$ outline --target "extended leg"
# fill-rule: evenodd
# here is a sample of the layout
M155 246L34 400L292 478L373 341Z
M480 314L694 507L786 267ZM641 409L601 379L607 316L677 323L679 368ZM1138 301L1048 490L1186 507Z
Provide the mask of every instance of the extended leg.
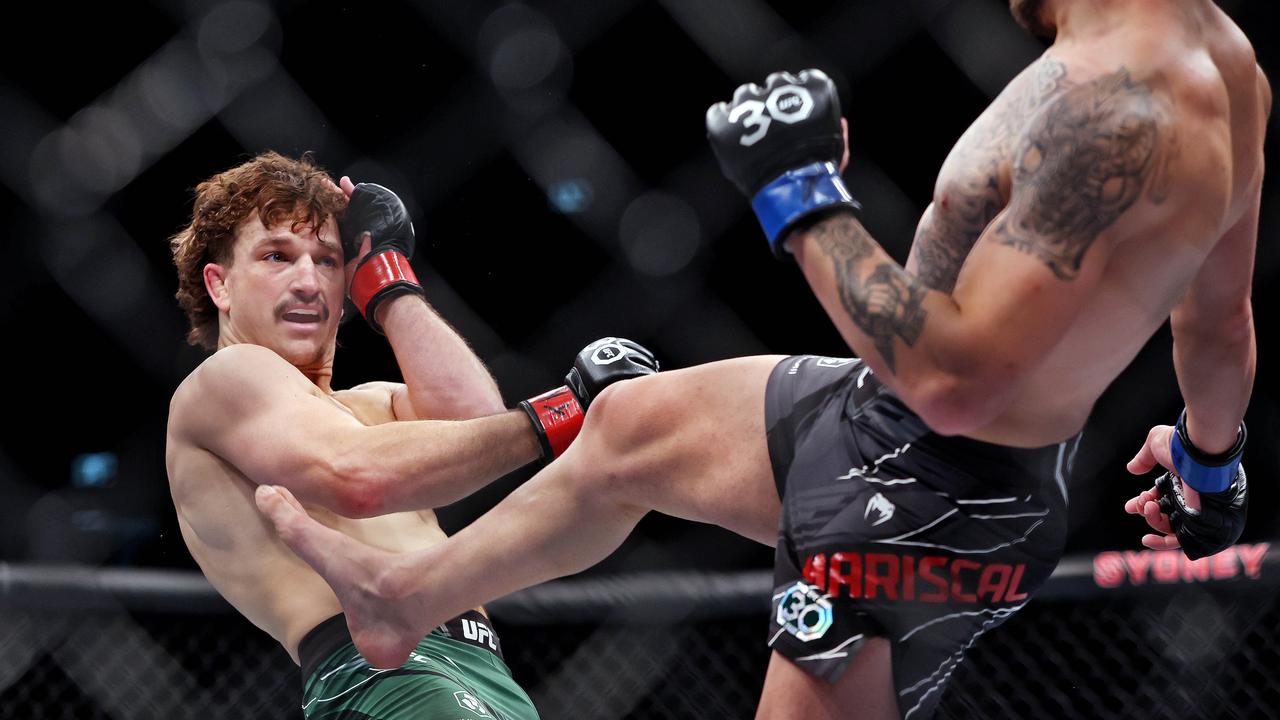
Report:
M355 644L370 662L379 666L397 666L426 631L456 614L519 589L585 569L614 551L648 510L720 525L765 544L775 543L780 507L769 461L764 428L764 391L769 374L780 358L760 357L730 360L611 385L592 405L580 437L566 454L464 530L442 544L414 553L395 555L378 551L317 524L278 493L260 490L259 506L274 522L283 540L325 577L342 601Z

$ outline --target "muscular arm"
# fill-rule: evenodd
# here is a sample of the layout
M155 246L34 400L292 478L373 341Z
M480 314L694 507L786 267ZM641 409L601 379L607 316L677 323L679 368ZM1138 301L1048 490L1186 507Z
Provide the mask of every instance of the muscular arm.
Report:
M1256 359L1256 345L1250 297L1257 231L1259 200L1255 200L1251 208L1239 222L1226 233L1206 259L1186 296L1175 309L1171 318L1174 341L1173 356L1180 389L1187 407L1187 431L1196 447L1210 454L1225 452L1234 442L1252 391Z
M951 293L932 290L888 256L850 213L839 213L792 235L788 242L816 295L850 345L937 431L964 433L990 422L1007 406L1017 385L1059 341L1099 282L1114 243L1157 219L1168 189L1170 132L1166 111L1151 90L1121 70L1078 83L1043 104L1026 130L1015 155L1010 203L981 234Z
M1238 222L1225 233L1205 260L1187 294L1172 313L1171 321L1174 339L1174 363L1181 391L1187 407L1187 429L1191 440L1197 447L1210 454L1224 452L1233 444L1251 394L1256 362L1256 345L1251 304L1252 279L1258 226L1263 169L1260 158L1251 203ZM1257 66L1259 137L1263 137L1272 102L1270 85L1261 68Z
M519 411L465 421L408 421L365 426L330 398L320 395L298 371L266 348L238 344L220 351L202 365L174 398L172 424L190 443L210 451L256 483L285 485L305 502L320 504L348 517L366 517L398 511L437 507L455 501L496 478L537 458L540 452L527 418Z
M405 380L405 390L392 399L399 419L469 419L502 413L505 409L499 389L484 365L458 333L427 304L416 296L404 295L393 299L378 308L379 320L390 342ZM412 407L412 414L405 416L406 405Z
M388 336L406 384L394 391L392 403L397 419L468 419L501 413L505 408L497 386L485 367L462 338L431 307L414 293L391 298L377 307L377 322ZM378 188L363 198L384 194L384 208L396 222L406 224L407 228L396 225L396 232L406 231L412 247L412 227L403 211L399 199L384 188ZM354 257L366 257L371 249L371 236L365 235ZM350 199L357 188L347 176L340 180L341 189ZM346 268L346 284L350 289L357 263L348 261ZM369 203L361 203L362 212L368 212ZM362 220L376 223L376 219L362 216Z

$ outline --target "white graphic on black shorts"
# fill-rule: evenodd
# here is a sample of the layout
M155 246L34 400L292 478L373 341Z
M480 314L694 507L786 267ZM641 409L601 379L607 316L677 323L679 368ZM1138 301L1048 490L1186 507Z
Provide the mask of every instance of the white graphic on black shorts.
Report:
M834 648L811 655L795 658L795 662L812 662L828 660L838 660L848 657L848 646L863 639L864 635L860 633L842 642Z
M775 618L778 625L801 641L807 642L820 638L829 630L833 623L833 613L829 596L822 593L814 586L799 581L780 594Z
M816 363L816 367L829 368L839 368L858 362L858 358L819 357Z
M867 503L864 513L864 519L872 520L871 525L874 527L882 524L892 518L896 508L894 504L890 501L881 493L877 492Z
M970 636L969 640L944 660L935 671L912 685L898 691L901 708L909 701L908 696L928 686L924 693L920 695L914 705L905 711L903 715L904 720L908 720L922 707L929 696L943 688L969 648L988 630L1002 623L1004 619L1021 609L1025 604L996 611L991 618L985 620Z
M461 622L464 636L467 639L477 643L485 645L496 652L497 648L496 641L488 627L475 621L463 618Z
M900 457L910 449L912 443L908 442L902 446L894 449L878 458L869 465L864 465L860 467L851 467L848 472L835 479L842 480L861 479L871 482L878 482L882 484L893 484L915 482L915 478L902 478L886 481L873 477L879 473L880 465L885 462Z

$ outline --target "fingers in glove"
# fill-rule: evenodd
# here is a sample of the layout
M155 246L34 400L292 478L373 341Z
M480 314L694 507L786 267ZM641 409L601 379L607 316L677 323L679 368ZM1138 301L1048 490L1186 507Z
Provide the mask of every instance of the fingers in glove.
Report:
M1171 550L1180 548L1180 543L1175 535L1164 535L1146 534L1142 539L1142 544L1146 547L1155 550Z
M1168 516L1162 512L1158 503L1154 501L1149 501L1143 505L1143 515L1149 526L1159 532L1169 534L1173 532Z

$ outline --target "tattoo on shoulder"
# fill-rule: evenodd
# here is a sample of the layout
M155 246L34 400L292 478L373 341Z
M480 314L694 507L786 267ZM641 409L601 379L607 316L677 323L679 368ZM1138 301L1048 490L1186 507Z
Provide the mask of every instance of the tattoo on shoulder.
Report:
M1144 195L1156 205L1167 199L1170 180L1168 168L1175 146L1168 104L1145 83L1134 81L1124 67L1117 71L1080 84L1070 85L1046 105L1024 134L1016 153L1013 171L1013 194L1008 211L993 230L996 241L1040 258L1059 279L1070 281L1078 275L1084 256L1097 237Z
M922 330L927 314L922 306L927 290L918 279L893 262L880 263L863 276L859 274L859 265L872 255L877 246L857 220L844 215L836 215L814 225L809 232L826 255L831 259L843 307L856 325L869 336L890 370L895 372L894 337L900 338L908 347L914 345Z

